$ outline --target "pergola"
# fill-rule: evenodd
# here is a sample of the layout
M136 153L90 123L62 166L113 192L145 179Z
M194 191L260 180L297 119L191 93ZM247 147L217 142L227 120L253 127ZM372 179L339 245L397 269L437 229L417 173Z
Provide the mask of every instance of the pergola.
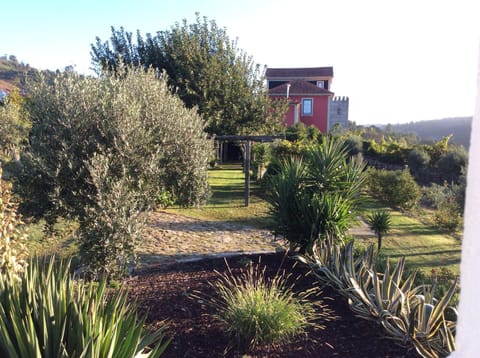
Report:
M284 136L266 136L244 135L222 135L215 137L215 141L219 142L221 152L222 148L221 144L224 142L237 142L245 144L244 162L245 184L245 188L244 192L245 198L245 206L248 207L249 205L250 191L250 173L251 151L251 142L272 142L276 139L284 139ZM220 158L223 155L220 153Z

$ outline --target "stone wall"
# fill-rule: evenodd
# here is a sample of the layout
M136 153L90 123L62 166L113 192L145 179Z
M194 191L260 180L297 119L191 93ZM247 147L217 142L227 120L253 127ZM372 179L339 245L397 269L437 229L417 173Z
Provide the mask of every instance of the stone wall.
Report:
M328 125L329 129L333 128L336 124L340 124L343 127L348 127L348 121L349 101L349 97L337 96L330 100L329 104Z

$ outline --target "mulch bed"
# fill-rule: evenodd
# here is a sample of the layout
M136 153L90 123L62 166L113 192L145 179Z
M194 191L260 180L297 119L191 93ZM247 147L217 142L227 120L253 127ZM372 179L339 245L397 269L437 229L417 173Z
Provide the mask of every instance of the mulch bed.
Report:
M227 268L223 259L209 259L196 262L175 264L141 273L127 282L131 298L137 301L139 312L147 315L147 322L151 328L159 327L164 319L168 321L168 337L174 337L162 357L243 357L240 353L233 350L226 351L228 340L219 324L210 317L211 311L190 295L196 291L209 295L215 294L208 283L216 280L219 275L213 271L225 272ZM321 297L335 319L322 323L326 329L309 329L307 337L300 337L293 342L270 350L265 347L261 347L253 351L243 352L245 357L402 357L419 357L414 350L399 346L383 336L382 327L375 323L355 317L349 309L345 299L328 288L324 288ZM286 259L283 264L284 268L300 278L295 280L295 289L306 290L316 283L313 275L305 275L306 270L299 265L293 266L293 260ZM267 267L266 275L275 275L285 254L261 254L261 264ZM228 263L235 274L245 265L246 257L257 264L258 256L228 258Z

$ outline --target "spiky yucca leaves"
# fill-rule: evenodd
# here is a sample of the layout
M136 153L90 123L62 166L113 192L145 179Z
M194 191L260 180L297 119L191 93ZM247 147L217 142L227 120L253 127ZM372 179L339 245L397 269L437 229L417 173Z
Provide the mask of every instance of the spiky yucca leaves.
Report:
M287 239L293 249L297 249L301 252L311 253L313 245L319 238L324 239L329 236L341 239L344 234L355 220L354 210L362 187L365 181L364 166L361 162L348 158L348 154L340 142L326 138L321 144L309 149L308 154L304 157L295 156L279 160L274 167L277 171L269 178L268 185L267 200L271 206L271 214L276 224L275 231Z
M22 221L17 212L17 205L12 201L11 185L2 180L2 169L0 165L0 279L4 276L15 276L21 273L25 269L27 252L25 245L27 235L24 230Z
M132 358L152 345L147 357L159 357L169 342L164 340L164 333L161 329L153 333L146 333L143 328L144 320L138 320L133 306L127 303L127 297L125 291L109 292L105 282L85 284L71 280L68 263L55 264L53 260L48 264L32 261L18 281L10 279L0 279L0 357L92 357L119 357Z
M372 245L365 252L355 257L353 251L353 242L343 245L336 244L329 240L318 242L311 257L299 256L298 259L308 265L320 280L330 285L347 298L351 308L359 317L377 321L384 327L387 335L402 344L412 344L423 357L432 357L446 356L455 349L455 332L456 322L445 319L445 313L450 309L455 313L455 309L449 306L457 287L457 281L453 282L449 290L438 301L434 296L434 287L427 285L414 286L415 273L404 277L405 259L400 259L392 269L388 260L384 272L378 273L376 267L376 259Z
M287 238L293 248L297 246L306 247L310 240L312 227L305 220L304 213L298 207L300 199L305 190L305 184L307 176L307 165L301 156L291 156L276 163L277 169L277 173L269 178L267 187L269 188L267 200L271 206L270 211L271 215L275 222L275 233L283 236ZM316 215L312 220L316 221ZM304 205L308 206L308 202Z
M370 227L375 233L377 235L378 243L377 249L379 253L382 245L382 240L383 236L387 234L390 231L392 222L391 221L391 217L389 212L383 210L381 211L376 211L371 214L367 216L367 221Z
M241 349L250 349L260 345L277 346L289 342L294 338L305 333L308 327L323 328L318 320L329 320L332 314L325 308L320 300L307 300L313 294L319 294L319 290L315 289L295 294L292 285L286 284L289 277L284 273L278 274L269 280L265 275L265 267L261 268L260 264L254 265L250 263L238 276L234 275L229 266L227 273L221 275L218 281L210 284L217 292L217 296L204 297L209 305L213 306L217 311L214 317L221 323L231 340L232 346Z

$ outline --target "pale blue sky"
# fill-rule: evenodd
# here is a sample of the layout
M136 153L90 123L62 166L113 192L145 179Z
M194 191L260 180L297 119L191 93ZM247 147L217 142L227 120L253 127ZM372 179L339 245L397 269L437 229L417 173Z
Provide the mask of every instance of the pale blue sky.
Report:
M78 71L87 72L90 65L90 45L98 35L103 41L110 37L110 26L122 27L134 33L138 28L142 34L167 29L176 22L186 18L191 21L197 11L226 28L229 37L238 39L239 46L254 58L255 62L273 67L302 67L333 66L335 75L332 88L336 95L350 97L350 119L360 124L375 123L398 123L448 117L473 115L476 86L476 67L480 44L480 0L405 0L399 1L377 0L244 0L240 1L148 0L82 0L73 1L37 0L9 1L2 0L0 6L0 54L15 54L19 60L38 68L61 69L68 65L75 65Z

